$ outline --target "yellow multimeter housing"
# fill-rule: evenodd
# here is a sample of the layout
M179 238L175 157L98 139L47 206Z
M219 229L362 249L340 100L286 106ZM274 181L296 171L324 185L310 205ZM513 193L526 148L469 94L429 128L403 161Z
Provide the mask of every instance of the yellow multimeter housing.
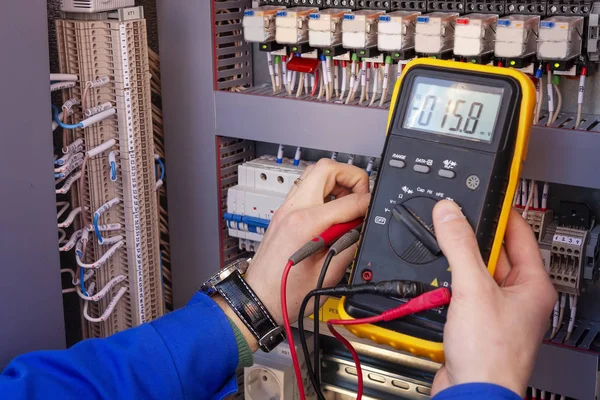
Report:
M514 196L518 186L522 165L526 157L536 98L535 88L530 78L517 70L423 58L415 60L408 64L395 87L388 121L386 142L372 200L352 268L351 283L377 282L395 279L415 280L434 286L451 287L451 271L435 240L431 212L436 202L442 199L454 200L461 206L476 235L481 252L489 271L493 275L500 252ZM354 335L440 362L444 360L443 335L447 307L379 325L347 326ZM366 295L356 295L339 301L338 310L341 318L347 319L372 316L399 305L402 300Z

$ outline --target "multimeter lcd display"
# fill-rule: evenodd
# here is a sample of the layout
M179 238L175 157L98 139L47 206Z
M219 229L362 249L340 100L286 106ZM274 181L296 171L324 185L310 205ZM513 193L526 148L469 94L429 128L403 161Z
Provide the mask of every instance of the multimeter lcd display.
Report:
M503 89L498 87L491 87L468 83L424 77L417 77L414 82L409 104L404 122L404 128L429 132L444 135L456 136L462 138L490 143L492 141L498 115L502 103Z

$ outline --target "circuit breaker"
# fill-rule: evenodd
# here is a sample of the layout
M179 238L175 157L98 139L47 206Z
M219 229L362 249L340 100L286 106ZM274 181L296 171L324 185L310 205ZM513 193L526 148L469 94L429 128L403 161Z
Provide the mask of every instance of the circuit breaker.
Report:
M415 46L416 53L425 56L435 56L439 58L450 58L452 55L452 51L454 43L454 32L456 19L460 14L454 13L435 12L417 17L416 29Z
M264 156L238 166L238 185L228 189L227 200L227 211L225 215L229 236L240 238L240 248L249 251L256 251L274 214L283 203L295 180L300 177L304 169L309 163L301 161L298 166L294 165L293 160L284 159L278 164L275 156Z

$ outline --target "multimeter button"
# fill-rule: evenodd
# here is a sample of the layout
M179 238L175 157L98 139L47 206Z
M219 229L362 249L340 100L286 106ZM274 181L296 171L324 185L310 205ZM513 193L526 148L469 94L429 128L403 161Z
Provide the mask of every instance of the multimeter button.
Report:
M391 167L400 168L405 168L406 164L405 162L400 160L397 160L393 159L395 160L390 160L389 164Z
M454 171L445 169L441 169L438 171L438 175L441 177L449 179L453 179L456 175L456 174Z
M428 166L420 164L416 164L413 169L414 171L419 173L428 174L431 170L432 169Z

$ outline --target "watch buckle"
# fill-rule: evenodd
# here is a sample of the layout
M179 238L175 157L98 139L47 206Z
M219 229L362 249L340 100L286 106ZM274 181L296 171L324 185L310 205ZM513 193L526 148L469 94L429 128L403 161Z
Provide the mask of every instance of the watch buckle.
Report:
M278 326L276 327L275 327L264 335L258 340L258 343L259 347L264 348L262 349L267 348L267 345L272 342L275 338L277 336L282 334L283 332L283 328L282 326Z

